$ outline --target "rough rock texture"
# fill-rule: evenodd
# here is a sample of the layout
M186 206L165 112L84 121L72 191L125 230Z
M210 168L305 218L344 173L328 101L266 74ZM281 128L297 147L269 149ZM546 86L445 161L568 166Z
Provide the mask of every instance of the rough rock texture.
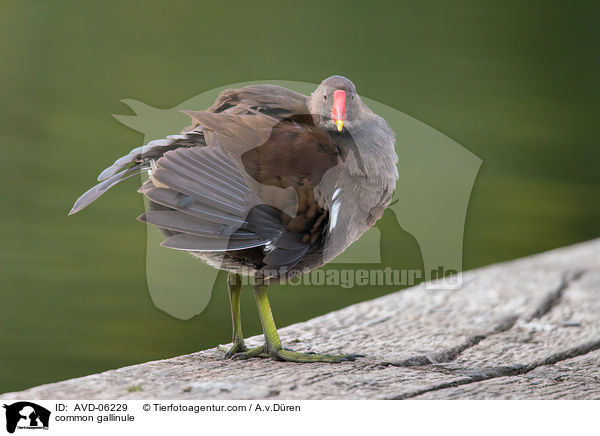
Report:
M600 243L599 239L515 261L494 265L465 273L463 288L457 291L435 291L419 286L359 304L279 330L284 344L299 351L336 352L359 352L367 354L366 358L338 364L300 364L258 359L243 361L224 361L220 351L211 349L171 359L146 363L34 388L22 392L3 394L0 398L37 399L144 399L460 399L600 399ZM249 344L260 344L262 337L249 339Z

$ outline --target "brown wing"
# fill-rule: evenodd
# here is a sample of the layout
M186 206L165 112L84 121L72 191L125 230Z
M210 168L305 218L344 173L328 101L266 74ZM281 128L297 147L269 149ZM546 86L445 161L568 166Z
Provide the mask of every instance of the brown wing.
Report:
M191 113L201 123L207 146L172 150L156 161L156 167L148 184L142 191L151 200L167 207L166 211L148 212L139 219L171 232L161 245L173 248L194 251L226 251L227 260L252 259L252 267L276 271L288 270L300 261L304 255L322 246L328 222L327 202L321 197L320 183L324 173L338 164L337 148L330 138L311 125L288 121L277 122L261 114L239 116L226 113L203 113ZM290 191L295 203L294 213L286 213ZM270 123L271 129L265 141L263 137Z
M222 92L209 110L209 112L220 112L227 111L231 108L243 105L253 110L281 119L300 114L308 114L307 103L307 97L304 95L280 86L265 84L260 85L251 85L238 89L232 89Z
M168 236L161 244L172 248L193 251L221 251L231 258L250 259L255 268L291 269L305 254L322 246L328 222L328 210L319 185L323 174L338 164L338 150L329 137L315 128L310 117L305 117L304 122L280 120L307 113L305 96L274 85L253 85L242 89L225 91L207 112L187 112L198 124L194 131L170 137L133 150L102 173L100 178L105 180L82 196L77 202L72 213L82 209L123 178L149 170L152 176L139 191L151 200L152 209L138 218L159 228Z
M78 198L69 214L73 214L86 207L119 182L148 170L150 161L158 159L171 149L186 148L206 145L204 135L201 129L187 132L181 135L173 135L166 138L154 141L132 150L126 155L118 159L109 167L102 171L98 177L99 184L95 185ZM253 85L238 89L232 89L222 92L208 111L213 112L237 114L252 114L259 112L276 117L283 118L300 113L307 114L306 101L306 96L279 86L271 85Z
M241 158L245 171L260 184L260 197L267 204L272 204L278 200L269 198L270 191L261 188L272 186L284 189L291 188L295 192L297 200L296 216L291 216L279 209L273 207L271 211L278 219L278 235L269 245L270 252L263 258L264 269L292 268L306 254L323 246L329 219L326 201L322 197L324 190L321 184L324 174L338 164L338 150L328 135L324 134L311 125L284 121L275 126L271 136L267 142L244 153ZM248 220L249 229L255 229L260 234L264 223Z

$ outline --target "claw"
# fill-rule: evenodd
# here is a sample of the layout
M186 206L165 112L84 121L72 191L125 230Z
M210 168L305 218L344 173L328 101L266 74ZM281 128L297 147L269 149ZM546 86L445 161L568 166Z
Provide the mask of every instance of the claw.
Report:
M227 359L232 359L235 355L239 354L248 350L246 346L242 343L236 342L229 348L225 347L227 346L220 345L219 344L217 348L222 351L225 352L224 358Z
M231 358L231 360L246 360L250 358L250 356L243 355L245 354L243 353L235 353Z

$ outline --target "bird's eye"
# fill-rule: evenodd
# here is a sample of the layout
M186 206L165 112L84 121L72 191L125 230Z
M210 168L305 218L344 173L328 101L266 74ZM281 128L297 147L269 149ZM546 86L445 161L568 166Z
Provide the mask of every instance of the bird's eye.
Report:
M327 96L326 93L323 97L324 100L327 100Z

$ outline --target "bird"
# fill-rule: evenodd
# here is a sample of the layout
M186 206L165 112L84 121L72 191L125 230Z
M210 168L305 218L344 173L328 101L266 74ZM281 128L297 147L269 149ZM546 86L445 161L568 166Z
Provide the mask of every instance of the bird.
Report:
M376 114L362 101L353 82L339 74L324 79L309 96L276 85L261 84L223 91L208 110L184 111L193 123L181 132L134 149L99 174L97 184L77 199L69 215L79 212L120 181L141 174L149 175L138 191L148 199L150 205L138 220L158 228L164 236L160 246L186 251L213 267L226 271L233 332L231 348L223 349L225 358L238 359L262 358L299 363L352 361L363 354L324 354L296 352L282 346L267 296L268 284L285 281L326 264L344 251L381 218L392 199L398 177L395 135L384 119ZM241 326L240 299L243 275L251 277L265 341L263 346L247 348Z

